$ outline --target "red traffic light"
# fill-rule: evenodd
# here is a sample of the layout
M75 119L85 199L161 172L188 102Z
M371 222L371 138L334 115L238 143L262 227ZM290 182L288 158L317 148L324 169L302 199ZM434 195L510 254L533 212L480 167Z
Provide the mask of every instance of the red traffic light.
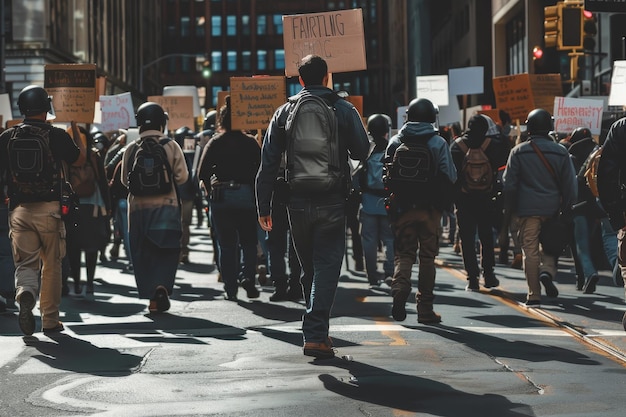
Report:
M539 46L535 46L533 49L533 59L536 60L541 59L543 56L543 51Z

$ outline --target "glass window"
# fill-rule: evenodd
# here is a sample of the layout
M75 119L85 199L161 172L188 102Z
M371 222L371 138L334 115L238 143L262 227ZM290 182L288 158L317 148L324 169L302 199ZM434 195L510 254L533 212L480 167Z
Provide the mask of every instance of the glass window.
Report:
M275 30L275 34L282 35L283 33L283 26L282 15L274 15L273 18L273 22Z
M285 54L284 49L279 49L281 50L275 50L274 53L275 68L273 69L284 69L285 67Z
M212 72L217 72L222 71L222 55L220 51L213 51L211 54L211 68Z
M242 54L242 70L245 71L251 71L252 66L251 65L251 52L249 51L243 51Z
M211 35L214 36L221 36L221 30L222 32L221 25L221 16L212 16L211 19Z
M263 35L267 34L267 16L263 15L259 15L258 17L257 15L257 35Z
M194 65L192 65L192 59L183 57L182 59L181 57L181 72L186 73L187 73L191 72L192 68L193 68L195 72L195 58L193 59Z
M237 52L235 51L227 51L227 70L230 71L236 71L237 69Z
M267 70L267 51L263 50L258 50L257 53L257 69L261 71L266 70Z
M226 19L227 25L227 29L226 29L228 37L229 36L235 36L237 33L237 21L236 16L232 15L228 15Z
M204 16L202 16L196 18L196 28L195 33L196 37L204 37L205 33L205 20Z
M524 13L520 12L519 14L506 24L506 36L507 58L507 74L518 74L527 72L528 68L527 59L527 38L525 35L525 20Z
M242 34L245 35L249 35L251 34L250 27L250 16L248 15L242 15L241 18Z
M215 108L217 107L218 93L224 89L220 86L213 86L212 89L212 107Z
M182 16L180 20L180 31L181 37L188 37L190 34L190 20L189 16Z

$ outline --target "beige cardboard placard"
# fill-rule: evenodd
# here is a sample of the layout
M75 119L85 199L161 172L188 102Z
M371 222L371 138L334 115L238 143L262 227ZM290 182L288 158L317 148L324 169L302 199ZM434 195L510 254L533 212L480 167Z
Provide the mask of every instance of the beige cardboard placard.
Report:
M329 12L291 15L283 15L283 35L285 54L285 76L298 76L298 67L301 59L310 54L318 55L326 60L329 72L337 73L363 70L367 69L364 36L362 9L352 9Z
M249 130L266 129L276 109L286 102L286 87L285 78L281 76L266 76L262 77L231 77L230 82L231 108L231 120L232 128L238 130Z
M530 74L530 79L531 87L534 99L535 108L543 108L550 112L552 112L555 97L563 96L562 82L560 74Z
M168 130L175 130L181 127L188 127L193 129L195 120L194 114L193 97L187 96L149 96L148 101L154 102L160 105L168 115Z
M48 93L52 98L52 105L54 109L56 117L55 122L74 122L91 124L94 119L96 96L96 64L51 64L44 67L44 87Z
M551 112L554 102L554 96L562 96L562 88L560 74L531 74L526 73L493 78L493 85L496 101L496 108L508 112L514 122L517 119L524 123L529 112L536 108L543 108Z

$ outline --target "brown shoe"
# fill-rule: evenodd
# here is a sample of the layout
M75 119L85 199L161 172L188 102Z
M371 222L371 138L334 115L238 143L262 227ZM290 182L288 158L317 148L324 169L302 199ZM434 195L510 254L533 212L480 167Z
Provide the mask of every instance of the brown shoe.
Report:
M418 310L418 320L417 318L418 323L427 324L437 324L441 322L441 316L433 311L431 310L432 311L424 312L419 312Z
M511 268L518 269L522 269L523 265L522 258L522 254L516 254L511 264L510 265Z
M330 338L328 342L319 342L321 343L313 342L305 342L303 349L304 355L314 357L318 359L327 359L335 357L335 352L330 344Z

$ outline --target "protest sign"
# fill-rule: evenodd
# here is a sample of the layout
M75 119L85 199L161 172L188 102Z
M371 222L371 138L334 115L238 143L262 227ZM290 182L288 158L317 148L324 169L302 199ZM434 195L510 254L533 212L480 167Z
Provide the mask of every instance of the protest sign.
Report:
M80 123L92 123L94 119L96 95L96 64L51 64L44 67L44 87L48 93L52 98L52 104L56 117L55 122L69 122L74 121Z
M600 100L559 97L554 98L554 109L553 113L554 119L554 131L564 133L570 133L575 129L579 127L588 127L593 135L599 135L601 130L604 102Z
M626 61L621 60L619 61L615 61L613 67L613 73L611 79L611 87L609 97L608 106L626 106Z
M285 78L281 76L265 76L263 77L231 77L230 81L231 109L231 123L233 129L248 130L266 129L276 109L286 101L286 89Z
M425 98L439 106L447 106L449 102L448 75L433 75L429 76L416 76L417 91L416 98Z
M464 68L460 68L450 69L448 73L448 78L450 93L454 96L459 95L482 94L484 90L484 67L466 67Z
M328 12L292 15L283 15L283 35L285 55L285 73L286 77L298 76L298 67L302 58L311 54L319 55L327 61L329 73L337 73L362 70L367 69L365 48L362 9L357 9Z
M493 78L493 86L496 102L496 108L504 111L508 113L512 121L518 120L524 122L529 112L536 108L543 108L549 111L553 107L554 97L563 95L560 74L531 74L526 73L499 77Z
M159 104L168 115L168 130L175 130L181 127L188 127L192 129L194 128L195 124L193 97L189 96L150 96L147 100Z
M101 95L99 98L100 101L101 115L100 123L102 131L107 132L122 129L127 129L131 126L136 126L136 121L133 106L131 94L129 92L111 96Z

